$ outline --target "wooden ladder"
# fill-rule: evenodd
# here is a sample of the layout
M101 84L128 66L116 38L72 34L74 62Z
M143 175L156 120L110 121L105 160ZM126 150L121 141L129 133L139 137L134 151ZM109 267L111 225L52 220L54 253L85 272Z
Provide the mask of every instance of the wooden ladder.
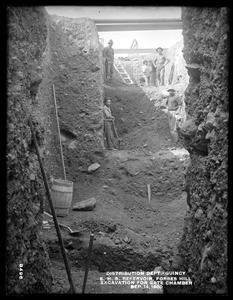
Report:
M134 84L134 83L129 75L125 69L121 61L119 60L115 60L114 66L117 71L120 75L122 79L124 82L125 83L131 85L129 84Z

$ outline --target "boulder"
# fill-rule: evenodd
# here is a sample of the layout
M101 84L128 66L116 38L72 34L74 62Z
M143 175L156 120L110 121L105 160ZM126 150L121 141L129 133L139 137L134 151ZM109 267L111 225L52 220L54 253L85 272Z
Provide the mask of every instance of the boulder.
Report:
M87 173L91 173L97 170L100 166L98 163L95 163L89 166L87 171L89 172Z
M164 269L160 266L158 266L154 268L154 272L164 272Z
M117 238L114 242L116 243L114 244L120 244L122 242L118 239Z
M76 149L77 148L76 145L76 141L71 141L73 142L69 143L68 148L71 149Z
M87 211L90 211L94 209L96 206L96 201L95 197L91 197L91 198L77 202L75 205L74 203L73 210Z
M200 220L203 214L203 210L200 208L199 207L194 216L195 219Z
M195 123L193 119L191 119L187 121L181 126L180 130L180 134L184 136L186 136L193 137L195 134L198 128Z

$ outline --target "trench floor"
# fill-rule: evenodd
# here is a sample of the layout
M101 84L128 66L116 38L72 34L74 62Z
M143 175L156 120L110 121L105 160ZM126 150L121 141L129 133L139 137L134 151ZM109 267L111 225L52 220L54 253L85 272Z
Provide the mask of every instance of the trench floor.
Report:
M90 233L94 233L93 248L85 293L148 293L148 288L137 288L133 289L128 285L109 285L100 283L100 277L106 277L108 272L153 271L155 267L162 266L164 270L171 270L176 269L179 263L177 255L177 247L182 235L184 217L188 208L186 201L186 194L183 189L184 172L189 160L189 156L179 143L173 144L170 138L166 115L160 109L156 108L155 102L151 101L148 91L141 89L138 93L138 87L106 87L106 93L112 97L114 107L112 111L116 118L116 123L122 142L122 148L114 151L106 151L105 158L99 169L92 173L81 173L78 179L74 184L73 202L68 216L62 218L58 216L59 222L69 226L74 230L80 230L80 234L72 237L65 228L61 230L77 292L81 294L88 250ZM47 246L51 262L52 272L54 277L53 288L53 293L67 293L69 289L69 284L58 242L55 227L43 229L42 235ZM95 196L97 202L96 207L91 211L75 211L71 208L75 203ZM150 185L151 199L148 198L148 184ZM118 101L114 101L114 96L118 94ZM134 126L133 122L139 122L140 126ZM128 108L128 115L122 115ZM119 102L119 93L123 100ZM124 124L126 120L133 124ZM124 131L124 126L129 129ZM45 216L45 221L50 219Z

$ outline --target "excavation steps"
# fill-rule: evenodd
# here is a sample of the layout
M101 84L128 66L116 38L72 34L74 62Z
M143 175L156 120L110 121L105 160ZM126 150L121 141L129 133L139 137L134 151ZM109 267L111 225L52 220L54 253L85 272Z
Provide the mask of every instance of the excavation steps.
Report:
M121 61L120 60L116 60L114 64L114 66L116 70L120 75L122 79L125 82L123 83L130 84L134 84L134 83L129 75L125 69Z

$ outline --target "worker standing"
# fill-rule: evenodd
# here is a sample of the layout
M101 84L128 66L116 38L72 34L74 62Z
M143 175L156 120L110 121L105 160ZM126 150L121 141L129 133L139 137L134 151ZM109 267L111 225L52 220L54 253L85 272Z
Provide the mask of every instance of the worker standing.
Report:
M158 53L154 61L154 65L156 68L156 86L160 86L159 85L163 86L165 85L164 83L165 71L165 67L170 61L171 60L167 59L163 53L163 48L159 47L156 50L157 54Z
M147 87L150 83L150 72L151 70L148 64L148 61L146 60L143 61L142 70L143 76L145 80L145 84Z
M169 95L166 102L168 111L168 119L171 137L174 142L177 142L178 138L177 127L178 122L180 118L179 113L180 110L182 105L182 101L181 99L176 93L175 89L171 88L169 90L168 88Z
M105 59L105 68L106 80L110 79L111 81L112 79L113 73L114 55L114 51L112 47L113 43L114 42L110 39L111 40L107 43L110 45L104 48L103 52Z
M156 86L156 80L155 82L156 78L156 68L153 62L151 61L149 61L151 67L150 76L150 85L152 86Z
M112 115L110 109L111 101L112 100L108 99L104 101L103 113L104 121L104 134L106 139L107 149L110 150L116 150L113 146L113 138L112 125L115 119Z

